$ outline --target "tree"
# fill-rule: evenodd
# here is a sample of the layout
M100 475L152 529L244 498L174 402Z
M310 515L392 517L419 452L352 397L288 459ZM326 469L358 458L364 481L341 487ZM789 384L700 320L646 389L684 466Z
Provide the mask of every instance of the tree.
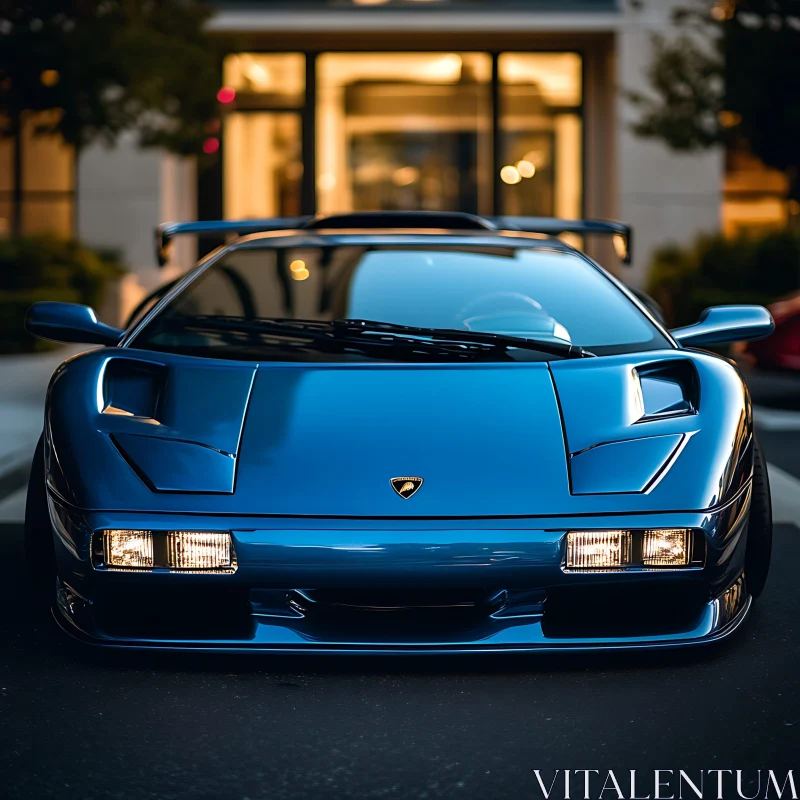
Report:
M800 0L693 0L692 4L677 9L673 16L680 33L674 38L654 37L654 56L648 74L651 94L628 93L642 113L634 129L641 136L661 139L676 150L688 151L745 141L752 152L767 165L787 173L790 199L800 200Z
M38 133L58 133L78 152L97 138L112 144L123 130L136 132L140 146L160 146L184 155L200 153L210 125L218 124L218 105L215 97L219 82L219 46L204 32L204 24L211 12L206 6L185 0L0 0L0 135L15 138L15 187L13 229L19 234L22 190L20 126L25 113L58 109L51 122L39 127Z

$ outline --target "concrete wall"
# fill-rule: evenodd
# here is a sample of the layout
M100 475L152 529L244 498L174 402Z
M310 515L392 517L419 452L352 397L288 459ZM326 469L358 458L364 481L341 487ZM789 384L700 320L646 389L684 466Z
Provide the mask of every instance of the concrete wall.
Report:
M86 149L81 156L78 168L78 237L89 245L117 249L132 273L110 289L101 316L111 324L122 322L146 293L176 273L176 268L168 272L157 269L154 250L154 230L159 223L168 220L190 220L196 217L196 183L194 162L154 150L140 150L131 137L122 137L115 147L111 148L98 144ZM189 268L196 261L196 244L185 240L176 243L174 262L181 269Z
M82 153L78 167L78 233L80 238L91 245L111 247L119 250L126 264L137 272L155 266L151 232L161 220L161 173L162 155L156 151L140 151L129 137L123 137L115 147L109 148L100 144L93 145Z
M658 142L637 138L630 130L630 121L636 118L636 111L623 96L624 89L647 91L646 72L652 57L651 35L655 32L671 34L670 11L675 6L684 4L685 0L644 0L641 10L634 10L626 1L626 11L616 37L617 123L616 150L618 198L618 216L634 226L634 265L623 277L633 285L643 286L653 250L660 245L670 241L686 243L697 233L718 230L720 226L724 164L723 152L719 149L693 154L677 154Z

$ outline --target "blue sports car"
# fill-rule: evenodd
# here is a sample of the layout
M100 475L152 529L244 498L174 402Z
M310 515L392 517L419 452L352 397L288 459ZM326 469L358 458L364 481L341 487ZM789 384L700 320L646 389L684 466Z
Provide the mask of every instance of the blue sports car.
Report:
M651 301L635 294L556 234L609 234L623 257L629 256L630 231L621 223L423 213L375 213L299 219L165 225L157 233L162 257L173 236L186 233L228 235L230 240L145 307L125 331L100 323L90 308L59 303L36 303L25 318L28 331L47 339L103 345L64 362L49 385L42 439L35 455L28 496L25 536L28 562L62 629L87 643L128 648L327 653L439 653L585 650L670 647L712 642L733 633L765 586L770 559L772 528L767 471L754 436L750 398L738 370L728 359L696 347L766 337L774 322L761 306L709 308L697 324L668 332Z

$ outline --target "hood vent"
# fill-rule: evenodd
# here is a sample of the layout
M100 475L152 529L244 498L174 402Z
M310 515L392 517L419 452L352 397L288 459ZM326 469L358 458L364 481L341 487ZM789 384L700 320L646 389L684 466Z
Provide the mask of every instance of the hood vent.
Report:
M696 430L700 400L700 380L695 365L686 358L670 358L643 364L612 360L578 369L565 362L551 365L561 404L569 455L571 495L640 494L650 492L669 471Z
M674 360L657 364L634 368L634 378L638 383L641 400L641 415L637 422L643 422L663 418L696 414L699 404L699 382L696 370L689 360Z
M167 377L166 366L156 363L118 358L113 358L108 361L104 374L102 413L114 415L129 416L153 422L158 419L158 411L159 399L163 391Z

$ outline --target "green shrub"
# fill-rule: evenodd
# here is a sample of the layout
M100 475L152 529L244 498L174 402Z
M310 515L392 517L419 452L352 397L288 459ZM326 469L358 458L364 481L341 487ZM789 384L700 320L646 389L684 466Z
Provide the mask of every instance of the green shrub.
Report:
M685 248L669 244L656 251L649 278L648 291L663 307L668 322L672 327L693 323L705 308L716 304L749 303L767 304L800 288L800 236L789 230L755 239L744 237L731 240L719 235L699 236L691 246Z
M92 250L76 242L48 236L32 237L0 239L0 353L30 352L47 349L48 344L28 335L23 326L25 312L32 303L43 300L74 302L96 307L101 303L107 282L124 274L124 270L118 258L112 253Z

